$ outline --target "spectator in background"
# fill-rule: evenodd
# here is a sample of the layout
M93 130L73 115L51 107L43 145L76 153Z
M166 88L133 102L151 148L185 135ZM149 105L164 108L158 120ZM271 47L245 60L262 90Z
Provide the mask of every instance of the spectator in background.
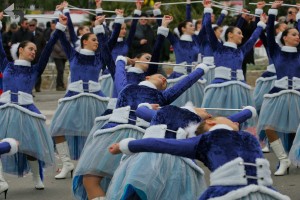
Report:
M44 31L44 36L47 42L50 38L52 30L56 29L55 28L55 19L54 22L50 22L50 21L46 23L46 29Z
M287 24L289 28L296 28L297 30L297 24L296 15L298 11L298 8L294 7L289 7L288 12L287 10L287 15L285 23Z
M9 61L13 61L13 59L11 55L10 49L12 45L12 37L13 33L17 32L18 28L18 27L16 23L12 23L11 25L10 23L9 29L8 31L4 33L2 37L3 41L3 45L7 58Z
M28 24L28 19L26 18L22 18L19 23L20 25L20 26L19 30L14 33L13 32L12 39L12 44L19 43L23 41L27 41L26 40L33 42L33 34L28 30L29 22Z
M130 53L129 53L131 57L134 57L141 52L148 53L152 53L154 43L155 39L155 35L154 32L151 27L148 23L147 15L143 13L140 18L138 23L137 26L134 38L132 44L131 48Z
M33 36L33 40L32 42L36 45L37 49L35 58L32 62L32 64L36 64L38 61L43 50L46 45L46 41L44 37L43 33L41 29L37 29L37 20L33 19L29 22L29 31L31 32ZM42 80L41 78L41 74L39 74L39 76L37 79L35 86L35 90L36 92L40 92L41 90L41 84Z

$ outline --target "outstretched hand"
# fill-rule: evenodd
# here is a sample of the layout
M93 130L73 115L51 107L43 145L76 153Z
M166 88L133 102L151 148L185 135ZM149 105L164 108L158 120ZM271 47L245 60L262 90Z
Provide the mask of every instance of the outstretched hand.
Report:
M270 8L276 9L282 6L283 1L275 1L272 3L272 7Z
M116 144L112 144L109 148L110 149L108 149L111 154L118 154L122 153L119 146L119 143L114 143Z
M153 7L155 9L160 9L161 3L162 2L156 2Z
M66 26L67 24L68 18L64 15L59 15L59 22L64 25Z
M265 1L261 1L257 3L257 8L259 9L263 9L264 8L266 4Z
M264 12L262 15L261 13L260 20L261 21L265 23L267 23L267 16Z
M97 16L95 21L95 25L100 25L104 22L105 18L105 15L100 15L102 16Z
M203 2L203 6L206 8L211 8L212 7L212 3L211 0L204 0Z
M173 17L169 15L164 15L163 19L162 20L162 26L164 27L168 27L169 24L173 21Z
M2 20L4 16L2 11L1 13L0 11L0 22Z
M139 0L137 0L136 3L136 8L137 10L141 10L142 9L143 1Z

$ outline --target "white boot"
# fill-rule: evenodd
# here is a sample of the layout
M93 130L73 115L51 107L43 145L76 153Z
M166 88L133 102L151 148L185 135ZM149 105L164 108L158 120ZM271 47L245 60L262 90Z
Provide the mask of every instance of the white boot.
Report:
M272 142L270 145L274 152L276 156L279 160L280 161L280 165L276 172L273 174L276 176L280 176L285 175L286 172L289 173L289 167L291 164L291 162L289 158L288 158L281 141L280 139L277 140Z
M97 198L93 198L92 200L106 200L106 197L95 197Z
M35 185L35 188L38 190L43 190L45 187L41 179L39 171L39 164L37 160L35 161L28 161L30 166L33 177L33 181Z
M63 163L63 168L62 168L60 173L54 177L56 178L54 179L65 179L68 173L71 172L71 178L74 168L74 164L71 162L69 150L67 142L62 142L64 143L60 143L56 144L57 151Z
M7 182L5 180L3 176L2 163L0 159L0 194L3 193L4 193L5 196L5 200L6 198L7 192L9 187Z
M266 144L266 145L263 149L262 147L262 152L265 153L269 153L270 151L268 144Z

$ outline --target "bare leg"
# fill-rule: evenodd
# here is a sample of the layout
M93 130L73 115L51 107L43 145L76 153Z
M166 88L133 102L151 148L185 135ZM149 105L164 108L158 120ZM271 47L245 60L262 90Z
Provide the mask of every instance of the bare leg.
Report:
M57 136L55 137L54 138L56 144L57 144L65 142L66 140L64 136Z
M265 131L270 143L271 143L279 139L279 138L275 130L270 129L266 129Z
M92 175L84 175L83 178L83 184L87 193L88 197L89 200L99 197L104 197L105 195L105 193L101 187L99 186L101 181L103 177Z

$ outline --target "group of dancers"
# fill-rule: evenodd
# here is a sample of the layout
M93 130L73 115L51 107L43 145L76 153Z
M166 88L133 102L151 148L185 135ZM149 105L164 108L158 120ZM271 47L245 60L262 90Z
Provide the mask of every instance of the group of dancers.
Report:
M296 133L300 122L300 92L300 69L298 47L300 42L298 28L287 28L275 36L274 26L278 8L282 5L282 1L275 1L268 13L268 18L263 12L264 2L257 2L256 16L256 28L249 40L241 46L243 34L239 27L245 22L243 16L239 19L236 26L230 26L222 33L221 23L228 13L223 9L216 25L212 23L213 3L209 0L202 1L204 7L202 28L196 36L191 17L191 2L187 0L187 19L178 25L179 37L171 33L168 27L173 20L171 15L162 15L160 10L161 2L155 3L153 12L159 26L152 54L143 51L133 59L126 57L132 42L142 7L142 2L137 1L131 28L127 38L123 11L117 8L112 32L109 36L100 0L95 0L97 15L92 33L88 31L79 37L75 34L67 2L57 5L56 10L58 18L55 30L42 53L38 63L31 65L36 53L36 46L30 41L21 42L17 50L18 61L8 62L2 44L2 36L0 36L0 68L3 73L3 93L0 97L0 145L0 153L10 153L1 156L0 175L0 192L7 192L8 185L3 176L2 171L20 176L32 171L34 186L38 191L44 189L43 178L43 168L54 164L54 154L55 148L63 164L55 179L64 179L71 175L73 196L77 199L106 200L137 199L274 199L282 200L291 199L273 188L269 161L264 158L258 138L244 130L250 127L254 127L258 117L257 130L262 139L267 138L273 151L280 162L274 175L281 176L287 174L292 160L295 165L300 163L300 137L297 133L288 158L286 135ZM32 92L37 77L43 73L54 45L59 40L70 63L70 78L65 96L60 100L48 131L45 122L45 117L34 104ZM263 39L271 65L258 81L254 92L255 104L250 86L246 83L241 67L245 56L253 47L259 38ZM163 42L168 38L174 49L177 65L172 74L167 78L158 73L158 63ZM203 170L196 164L195 159L199 160L211 171L209 188L206 184ZM65 33L66 28L70 32L71 42L67 40ZM76 168L72 160L78 160ZM300 21L300 11L296 19ZM204 55L200 62L199 54ZM0 20L4 17L1 11Z

